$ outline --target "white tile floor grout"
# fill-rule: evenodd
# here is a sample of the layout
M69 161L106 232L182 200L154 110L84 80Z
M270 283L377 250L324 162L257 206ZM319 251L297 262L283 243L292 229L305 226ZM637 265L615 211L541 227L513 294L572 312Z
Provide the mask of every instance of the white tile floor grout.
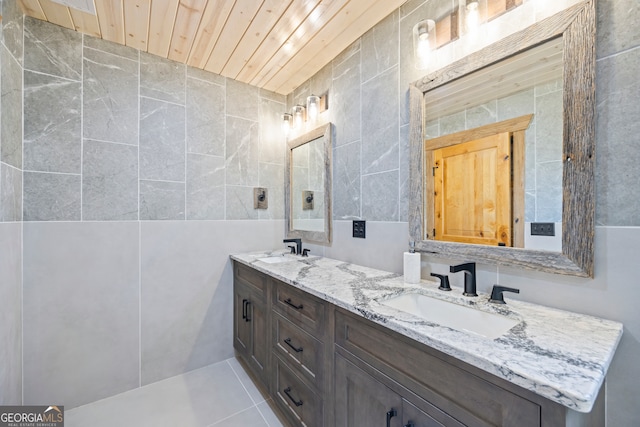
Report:
M268 403L236 359L232 358L227 360L176 376L79 407L65 411L65 426L70 427L104 427L116 425L124 427L166 426L197 427L221 427L242 425L256 427L283 427Z

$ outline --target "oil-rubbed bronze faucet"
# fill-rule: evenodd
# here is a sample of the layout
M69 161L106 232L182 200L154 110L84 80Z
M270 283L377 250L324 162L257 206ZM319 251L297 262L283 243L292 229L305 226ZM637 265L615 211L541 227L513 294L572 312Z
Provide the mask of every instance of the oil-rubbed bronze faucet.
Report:
M295 243L296 245L296 250L295 254L300 255L302 255L302 240L299 238L295 238L291 239L285 239L284 238L283 243Z
M467 296L476 297L478 296L476 292L476 264L473 262L450 266L450 272L454 273L462 271L465 275L464 280L464 290L463 295Z

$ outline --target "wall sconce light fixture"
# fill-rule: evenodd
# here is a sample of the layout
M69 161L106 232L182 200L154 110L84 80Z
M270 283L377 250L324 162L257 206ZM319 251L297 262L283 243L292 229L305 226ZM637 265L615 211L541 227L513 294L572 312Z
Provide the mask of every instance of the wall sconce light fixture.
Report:
M467 32L472 32L478 28L480 23L480 6L478 0L468 0L466 4L465 20L466 28Z
M423 69L428 66L429 58L431 52L435 44L436 35L435 34L435 22L432 20L424 20L419 22L414 26L413 31L415 66L419 69Z
M306 109L307 119L312 122L315 122L319 113L323 112L328 109L328 93L318 96L313 94L307 97L307 105Z
M305 115L305 107L301 105L297 105L292 108L293 119L293 126L296 130L297 129L301 128L306 118Z
M293 124L293 117L292 115L288 113L284 113L282 116L282 127L283 133L287 136Z

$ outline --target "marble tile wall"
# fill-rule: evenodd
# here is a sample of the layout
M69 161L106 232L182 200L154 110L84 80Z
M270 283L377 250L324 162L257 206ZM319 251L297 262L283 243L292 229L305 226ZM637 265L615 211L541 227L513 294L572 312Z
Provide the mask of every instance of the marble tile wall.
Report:
M278 118L284 108L285 98L223 77L29 18L24 21L24 207L24 221L206 220L283 219L282 176L284 141L279 131ZM261 213L253 209L253 186L270 186L269 209ZM18 165L22 151L6 143L4 151L7 164ZM3 67L3 72L11 72L11 67Z
M22 310L22 123L22 73L23 51L22 37L23 19L16 3L11 1L0 1L0 14L3 18L0 22L0 197L0 299L2 306L0 313L0 389L0 405L20 405L23 401L23 392L22 377L23 373L22 352L23 345Z
M640 393L637 361L640 356L640 317L633 301L637 301L637 274L633 257L640 249L640 193L636 190L640 181L640 124L635 118L640 115L640 83L635 75L640 63L640 35L634 28L640 17L640 4L635 0L599 0L597 4L596 143L596 266L594 279L580 279L487 265L478 266L478 282L485 292L495 283L522 288L518 298L546 305L614 319L625 323L625 333L607 378L607 426L640 424L640 409L633 398ZM334 244L330 247L312 247L315 252L339 259L398 272L402 272L402 252L407 246L408 122L407 85L425 74L413 67L413 55L410 36L413 25L426 16L438 16L438 8L451 7L454 2L411 0L403 5L396 14L379 24L334 60L329 71L325 68L286 98L289 107L300 102L309 94L329 90L330 108L321 119L336 123L334 147ZM384 161L385 143L397 140L399 156L399 174L387 172L372 175L381 178L372 185L366 172ZM374 135L365 138L365 123L383 122L389 118L380 115L399 117L399 137L390 135L382 142ZM373 82L393 69L393 64L387 61L397 53L399 60L398 78L387 85L398 88L396 94L376 89ZM431 272L447 273L449 265L468 259L442 259L423 255L423 278ZM351 218L361 218L369 220L366 240L350 238ZM375 116L375 109L364 104L377 104L395 106ZM385 30L399 35L392 42L375 35ZM543 2L556 10L575 2ZM365 199L371 191L377 201L371 206ZM476 111L471 120L481 120L486 112ZM554 153L544 149L537 152L543 159ZM371 63L374 57L387 66L377 68ZM453 284L462 285L461 277L451 275ZM367 43L375 45L370 52L364 53ZM539 13L550 13L541 3ZM327 84L327 73L334 77Z

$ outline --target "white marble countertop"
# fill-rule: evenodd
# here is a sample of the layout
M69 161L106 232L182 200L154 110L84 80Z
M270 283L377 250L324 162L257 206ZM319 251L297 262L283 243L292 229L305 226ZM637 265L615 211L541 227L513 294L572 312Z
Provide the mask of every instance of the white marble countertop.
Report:
M454 287L452 292L438 291L438 283L424 280L418 286L404 283L402 275L396 274L322 257L303 257L285 254L281 250L232 255L232 259L250 266L273 277L377 323L535 393L579 412L590 412L622 335L623 325L617 322L510 299L506 293L507 306L488 303L488 295L480 293L478 298L462 297L462 290ZM448 328L386 306L377 302L407 292L419 293L459 304L471 306L475 309L502 315L518 320L518 324L502 336L493 340L480 335ZM284 256L291 261L271 264L258 259L270 256Z

